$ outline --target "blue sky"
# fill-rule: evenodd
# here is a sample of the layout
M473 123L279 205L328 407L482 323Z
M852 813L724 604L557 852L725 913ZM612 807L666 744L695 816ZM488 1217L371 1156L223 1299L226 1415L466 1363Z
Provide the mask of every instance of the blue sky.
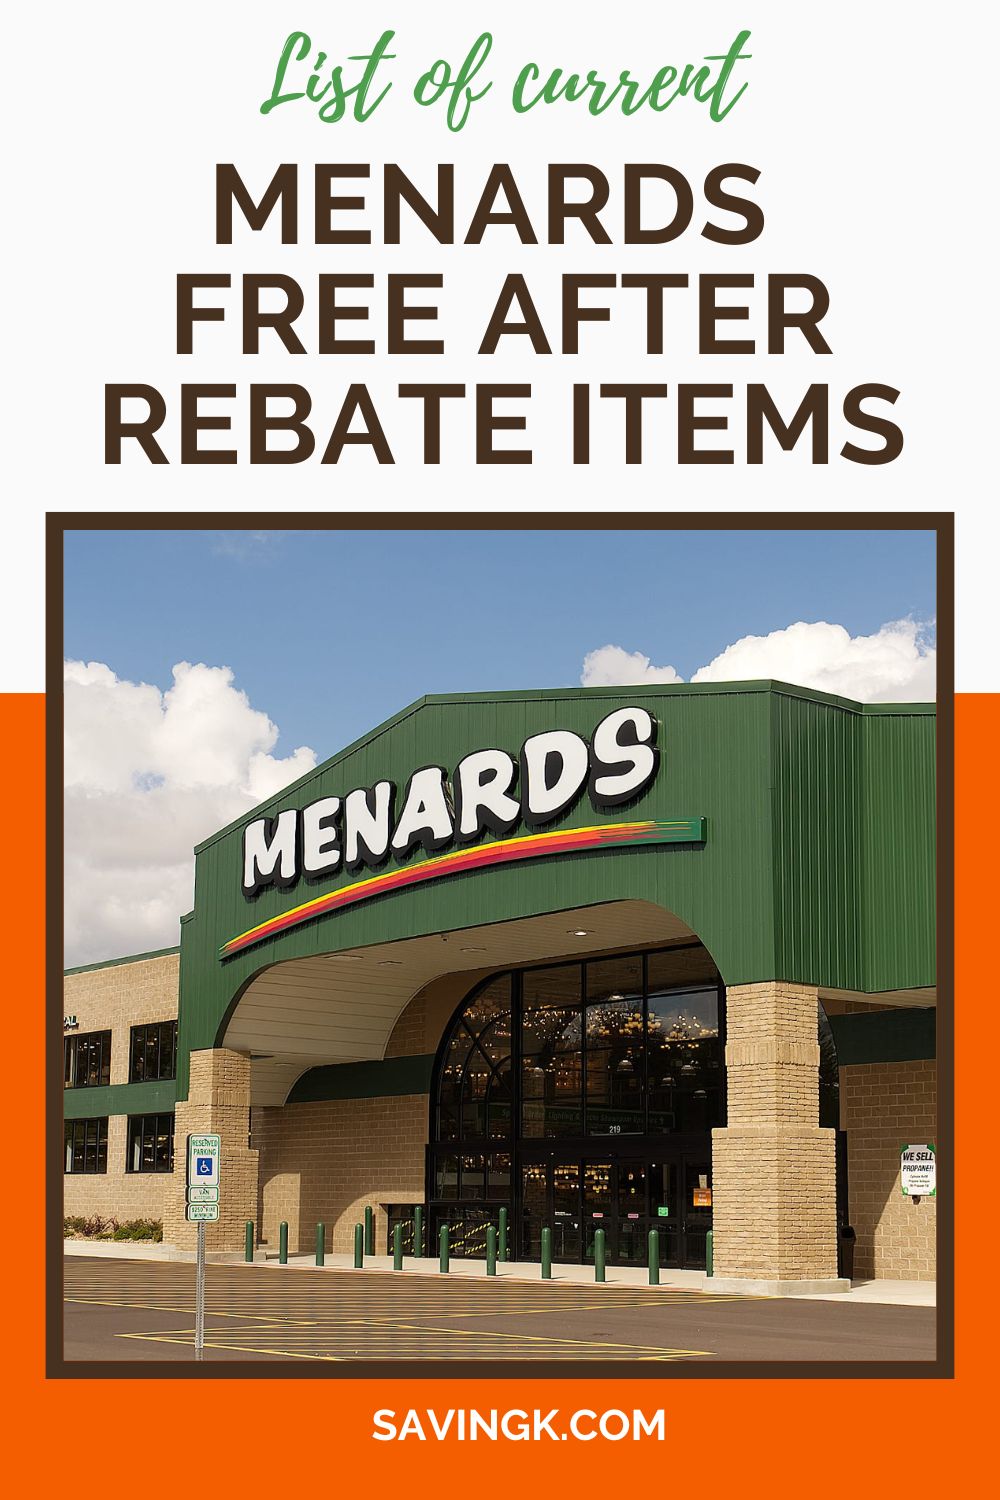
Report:
M585 653L610 643L674 666L684 678L742 636L777 631L797 621L827 620L864 636L903 616L927 621L934 617L934 535L929 532L404 532L67 532L64 654L105 663L121 678L169 686L171 667L180 660L230 666L254 707L263 708L281 728L280 752L307 743L323 758L424 693L577 685Z

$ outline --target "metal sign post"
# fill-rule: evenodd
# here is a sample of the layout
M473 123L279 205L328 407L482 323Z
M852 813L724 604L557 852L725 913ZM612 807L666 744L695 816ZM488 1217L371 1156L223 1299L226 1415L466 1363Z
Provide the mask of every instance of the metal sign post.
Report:
M204 1348L206 1233L206 1223L219 1221L219 1209L221 1162L221 1140L218 1134L192 1135L187 1139L187 1196L186 1219L197 1224L195 1327L194 1338L194 1354L196 1360L202 1360Z
M195 1326L194 1348L196 1361L203 1359L204 1337L205 1252L206 1235L205 1222L201 1219L197 1225L196 1291Z

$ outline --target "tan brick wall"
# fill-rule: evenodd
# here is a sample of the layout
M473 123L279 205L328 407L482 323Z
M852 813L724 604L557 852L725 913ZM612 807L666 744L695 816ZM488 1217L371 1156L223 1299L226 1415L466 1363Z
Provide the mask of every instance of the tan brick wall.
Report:
M110 1084L128 1083L130 1029L134 1025L172 1019L178 1014L179 955L175 953L64 976L64 1014L77 1016L78 1025L64 1035L110 1029L112 1033ZM99 1215L121 1221L136 1218L162 1219L166 1197L173 1175L125 1172L127 1116L119 1115L109 1117L107 1174L64 1174L64 1214L71 1216ZM75 1100L84 1098L88 1090L73 1091Z
M108 1170L106 1174L64 1174L64 1215L86 1217L97 1213L104 1218L115 1218L120 1222L137 1218L150 1218L162 1220L166 1196L172 1180L172 1174L126 1173L124 1169L126 1154L127 1116L118 1115L108 1118Z
M188 1099L177 1103L175 1130L175 1170L165 1206L163 1240L180 1248L194 1249L198 1227L185 1221L186 1179L186 1135L193 1133L217 1133L221 1136L220 1219L206 1226L206 1248L210 1251L238 1251L244 1247L245 1221L255 1219L258 1193L258 1152L249 1148L250 1110L250 1061L247 1055L221 1048L195 1051L190 1054L190 1081Z
M844 1066L840 1071L841 1123L847 1134L850 1221L856 1231L855 1278L934 1280L935 1276L936 1199L922 1199L918 1205L902 1195L900 1186L899 1153L902 1145L936 1140L936 1065L933 1060Z
M811 987L771 982L728 988L726 999L727 1128L713 1130L713 1213L715 1273L720 1276L760 1279L829 1279L837 1275L835 1132L818 1127L818 1091L817 990Z
M135 1025L176 1018L178 1011L179 953L64 976L64 1014L76 1014L79 1023L72 1032L80 1033L112 1029L112 1044L110 1084L128 1083L130 1028Z
M366 1203L376 1210L376 1249L384 1252L387 1230L384 1204L424 1202L424 1150L428 1137L428 1097L421 1094L381 1098L324 1101L253 1110L252 1142L260 1153L258 1225L268 1248L277 1248L279 1222L288 1222L290 1250L312 1251L317 1221L327 1225L327 1248L348 1253L353 1246L353 1225L362 1221Z

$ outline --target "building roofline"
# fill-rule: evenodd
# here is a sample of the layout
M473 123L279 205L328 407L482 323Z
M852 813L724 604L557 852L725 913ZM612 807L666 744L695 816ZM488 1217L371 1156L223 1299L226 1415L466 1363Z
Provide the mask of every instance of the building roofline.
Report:
M179 945L166 948L94 962L89 964L64 968L63 973L64 977L95 971L107 968L149 960L180 953Z
M855 700L774 679L759 679L716 683L660 683L463 693L431 694L422 696L239 817L223 827L195 846L195 856L242 827L250 816L260 813L292 795L364 746L371 743L425 707L500 702L617 698L634 694L645 698L768 693L808 700L860 715L933 716L936 712L936 703L865 704Z

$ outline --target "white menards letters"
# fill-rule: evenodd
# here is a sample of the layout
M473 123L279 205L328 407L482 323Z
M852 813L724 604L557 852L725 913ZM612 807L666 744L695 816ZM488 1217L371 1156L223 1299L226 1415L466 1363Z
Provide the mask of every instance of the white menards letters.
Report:
M428 855L453 845L475 843L486 833L504 837L521 824L532 830L554 821L574 804L586 788L593 806L600 811L620 807L635 798L652 782L657 770L656 721L647 710L630 706L612 711L598 725L590 742L568 730L548 730L527 738L517 759L501 749L477 749L460 760L450 783L444 768L432 764L412 772L397 810L397 786L387 779L349 792L345 797L325 796L305 807L254 820L243 831L243 893L249 898L266 886L289 888L301 878L318 880L340 869L377 868L391 855L402 859L418 846Z

